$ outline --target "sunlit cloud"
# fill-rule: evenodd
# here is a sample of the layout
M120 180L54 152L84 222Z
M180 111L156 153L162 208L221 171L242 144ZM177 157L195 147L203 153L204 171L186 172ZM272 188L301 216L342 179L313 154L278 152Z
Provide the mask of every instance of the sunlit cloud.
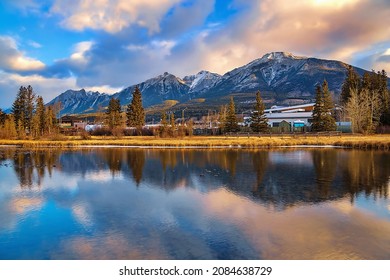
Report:
M17 197L10 202L11 209L14 213L18 214L22 214L33 210L38 210L42 207L43 203L44 202L42 198L35 198Z
M72 238L63 242L63 250L71 255L77 256L77 259L99 259L103 260L112 259L167 259L167 256L157 250L146 250L140 246L133 244L131 240L124 237L112 231L103 237L92 237L94 238L78 237ZM156 243L151 236L149 242L151 244Z
M250 7L223 29L198 38L196 44L205 50L201 53L203 62L212 71L221 73L242 65L262 56L263 54L274 51L287 51L300 55L340 60L349 63L353 62L354 56L380 42L386 42L390 47L390 30L384 22L390 17L390 7L382 1L373 5L371 1L364 0L356 1L337 1L338 5L331 5L333 1L295 1L287 3L281 0L249 1L240 1L235 1L237 6L246 5ZM372 67L377 67L375 60Z
M373 253L377 245L376 238L383 239L384 234L390 231L390 225L384 220L374 219L368 214L356 207L353 207L348 199L333 203L325 203L315 211L310 206L290 208L279 215L270 215L268 210L261 205L229 192L222 188L211 193L206 197L202 208L208 215L229 223L240 228L246 238L250 240L259 251L264 259L365 259L368 251ZM359 237L351 238L347 237L339 239L347 232L359 232ZM334 220L343 220L343 225Z
M92 226L92 221L90 216L85 206L81 205L75 205L71 207L71 208L73 215L78 222L85 227L89 227Z
M112 181L112 173L108 170L98 170L100 171L89 172L85 175L85 179L89 181L100 182L107 182ZM120 178L123 178L122 174L121 176L120 174ZM118 177L115 178L118 179Z
M18 50L18 46L16 41L14 38L7 36L0 36L0 69L6 69L16 71L26 71L41 70L45 67L44 63L36 59L26 56L23 52Z
M51 9L51 13L63 15L64 19L61 24L66 28L79 31L86 29L90 29L103 30L110 33L116 33L133 24L147 28L151 34L160 31L160 21L166 12L176 4L180 2L179 0L162 0L158 1L152 0L136 0L132 1L122 0L113 1L105 0L76 0L70 1L56 0Z
M46 102L48 102L60 93L70 88L78 88L75 77L63 78L47 78L36 74L23 76L19 74L14 73L10 73L4 72L0 70L0 92L3 92L8 98L0 98L0 107L4 107L6 108L10 107L16 96L17 92L21 85L31 85L33 88L36 94L42 96Z
M108 85L100 85L102 86L87 87L89 86L83 88L87 91L88 91L104 93L109 94L113 94L118 92L122 90L124 88L122 87L112 87Z
M19 43L18 36L0 36L0 72L7 73L10 86L0 81L0 87L5 87L9 105L17 81L24 75L28 84L36 83L40 88L39 76L43 80L48 79L48 89L39 88L48 97L55 96L67 90L84 88L94 91L112 93L166 72L182 77L206 70L221 74L246 64L269 52L284 51L303 56L339 60L369 70L373 69L390 71L389 53L390 45L390 30L386 23L390 15L390 7L385 0L372 1L366 0L307 0L299 1L269 0L233 0L221 6L221 1L197 0L192 1L176 0L137 0L133 1L119 0L56 0L43 4L39 1L19 0L12 5L28 13L27 7L39 12L39 24L48 19L68 37L68 43L57 47L61 50L49 65L44 53L47 42L32 36L25 39L24 44ZM27 23L25 29L6 33L10 34L29 31ZM29 53L22 46L29 46ZM0 106L6 103L0 100ZM55 87L53 81L59 82Z
M87 52L91 49L94 43L93 41L83 41L85 42L80 42L75 45L74 48L74 52L71 54L70 59L76 62L81 64L85 64L88 63L88 57L86 56Z

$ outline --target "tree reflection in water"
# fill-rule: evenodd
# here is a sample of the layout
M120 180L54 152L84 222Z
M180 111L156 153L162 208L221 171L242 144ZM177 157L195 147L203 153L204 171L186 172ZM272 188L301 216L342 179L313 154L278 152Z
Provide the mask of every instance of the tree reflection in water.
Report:
M312 203L340 198L348 195L352 202L356 196L362 194L388 198L390 169L390 153L375 151L321 149L299 150L290 149L280 150L243 150L227 149L207 150L185 149L145 149L109 148L71 150L45 149L28 150L13 148L1 149L0 163L10 162L22 188L40 186L43 178L51 175L54 169L67 174L84 174L108 169L113 177L121 175L132 179L136 186L141 186L145 182L152 186L170 190L180 187L197 188L202 184L202 191L208 191L222 187L235 193L268 204L276 204L281 209L300 203Z

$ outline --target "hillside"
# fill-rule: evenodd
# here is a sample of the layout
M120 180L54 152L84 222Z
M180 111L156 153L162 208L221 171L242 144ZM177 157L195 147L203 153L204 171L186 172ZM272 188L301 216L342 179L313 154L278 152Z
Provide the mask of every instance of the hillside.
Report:
M342 84L345 78L349 65L339 61L302 57L284 52L272 52L241 67L232 70L221 76L207 71L200 71L199 73L181 78L167 72L163 74L136 85L132 85L113 95L96 92L87 92L83 90L67 90L47 104L53 104L60 101L62 105L62 114L76 114L94 112L107 106L111 97L119 98L123 106L131 102L133 89L138 86L142 93L144 107L149 108L163 103L167 100L175 100L171 109L173 111L186 109L196 111L216 110L221 105L227 103L230 95L234 96L239 110L244 110L250 107L254 99L255 91L260 90L266 104L274 104L287 105L313 101L316 83L321 83L325 78L328 82L329 88L337 98L340 93ZM355 71L362 75L366 70L354 67Z

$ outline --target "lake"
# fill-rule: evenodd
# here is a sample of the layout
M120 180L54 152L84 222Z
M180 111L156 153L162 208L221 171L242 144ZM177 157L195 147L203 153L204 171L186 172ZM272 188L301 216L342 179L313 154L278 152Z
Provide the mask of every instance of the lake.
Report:
M390 152L321 148L260 150L232 149L153 149L131 148L84 148L71 150L49 149L29 150L2 146L0 150L0 259L207 259L390 259Z

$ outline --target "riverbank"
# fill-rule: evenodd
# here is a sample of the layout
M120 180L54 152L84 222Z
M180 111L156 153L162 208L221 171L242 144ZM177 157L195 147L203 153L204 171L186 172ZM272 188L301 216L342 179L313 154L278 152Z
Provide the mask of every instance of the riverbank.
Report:
M78 137L64 137L54 140L47 139L35 140L14 140L0 139L0 145L7 145L18 146L27 148L40 147L67 147L90 146L131 146L154 147L205 147L209 148L216 147L231 147L254 148L294 146L334 146L361 149L367 149L390 150L390 135L372 135L368 136L356 135L282 135L273 136L238 136L198 136L178 138L161 138L150 136L126 137L117 138L113 137L93 137L87 140L83 140Z

